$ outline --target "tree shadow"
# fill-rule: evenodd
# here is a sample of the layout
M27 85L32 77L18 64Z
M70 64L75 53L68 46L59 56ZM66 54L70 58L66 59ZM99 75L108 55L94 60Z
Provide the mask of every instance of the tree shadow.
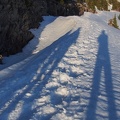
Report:
M29 74L29 78L27 78L24 82L24 78L22 82L24 83L15 82L8 87L13 89L10 91L8 91L4 94L9 94L6 98L6 100L3 100L2 105L1 103L0 108L4 108L0 113L0 119L4 119L3 118L7 120L8 119L11 112L16 109L17 104L21 101L23 102L23 106L21 112L22 113L18 116L17 120L27 120L32 118L34 114L35 113L37 112L37 108L33 109L32 108L33 103L35 99L41 98L41 94L43 89L48 82L48 81L56 67L57 67L59 63L66 53L71 45L75 43L78 37L80 30L80 28L77 29L77 30L72 33L71 31L70 31L60 38L55 42L51 45L37 54L33 62L29 63L31 64L31 67L28 67L30 65L28 64L26 68L25 66L25 71L27 67L29 68L27 69L33 69L31 70L32 71L28 70L30 75ZM21 89L22 91L14 97L14 94L18 91ZM29 93L32 91L32 95L26 97L26 94ZM47 115L46 119L50 119L52 116L52 114L48 116ZM7 107L3 107L8 103ZM2 100L1 96L0 98L0 102ZM25 77L26 75L22 76ZM40 56L42 57L39 57ZM22 80L22 77L21 78Z
M117 120L116 110L115 101L114 93L113 89L112 76L111 65L109 52L108 45L108 36L106 35L104 29L101 33L101 34L98 38L99 47L97 55L96 63L95 65L93 77L93 81L91 95L89 102L89 103L86 115L86 120L96 120L96 115L97 117L96 111L97 107L98 97L100 94L100 84L102 80L103 77L101 76L102 70L104 74L104 79L105 91L107 100L106 103L107 109L105 110L108 114L108 119L111 120ZM101 95L102 97L102 94Z

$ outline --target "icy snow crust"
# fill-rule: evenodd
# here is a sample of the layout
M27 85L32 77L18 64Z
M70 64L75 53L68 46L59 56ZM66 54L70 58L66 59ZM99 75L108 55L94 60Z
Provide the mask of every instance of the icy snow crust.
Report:
M114 17L115 14L119 15L120 13L116 12L104 12L106 11L96 14L86 13L80 17L75 16L63 17L58 17L46 16L38 29L33 29L31 30L35 36L33 40L23 49L23 52L8 58L4 58L4 65L0 66L1 71L0 72L0 120L120 120L120 40L119 42L120 34L120 30L119 30L107 25L108 20Z

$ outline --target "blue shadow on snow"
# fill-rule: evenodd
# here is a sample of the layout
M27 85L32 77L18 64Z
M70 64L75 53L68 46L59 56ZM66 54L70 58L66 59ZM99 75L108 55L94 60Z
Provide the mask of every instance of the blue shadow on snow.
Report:
M102 70L104 74L104 79L105 90L107 101L105 102L107 107L107 109L105 109L105 113L107 110L108 115L108 119L111 120L117 120L116 109L115 103L115 99L113 91L112 76L111 65L109 52L108 45L108 36L106 35L104 29L101 33L101 34L98 38L99 48L98 50L96 62L94 70L93 79L92 89L90 98L89 103L87 110L86 116L86 120L97 120L96 116L102 117L103 116L99 116L101 115L96 113L98 97L100 95L100 86L101 78L103 78L103 77L101 77ZM101 94L103 97L104 95ZM102 107L101 105L100 107ZM104 109L103 107L102 109ZM103 117L102 119L104 119Z
M21 101L23 102L23 106L20 114L17 119L18 120L28 120L32 118L37 111L37 109L40 107L32 109L32 106L35 99L41 98L42 95L41 94L43 89L48 82L48 81L56 67L57 67L59 63L66 53L71 45L75 43L80 33L80 28L77 29L77 30L72 33L71 31L70 31L56 41L51 45L46 48L37 54L37 56L35 56L34 60L28 64L27 64L26 68L23 69L23 71L25 71L29 65L34 67L34 65L38 67L32 69L34 69L34 75L33 73L30 74L29 78L28 78L21 84L18 83L13 81L13 84L11 84L10 83L9 88L12 88L12 90L6 93L9 94L6 98L2 103L0 106L0 108L4 108L5 104L9 101L11 101L7 107L0 113L0 119L5 120L7 120L8 119L11 112L16 109L17 104ZM39 118L39 119L44 120L49 120L55 113L45 116L43 115L42 114ZM15 92L16 92L20 89L23 89L22 91L22 92L17 95L18 96L13 97ZM29 93L31 90L33 94L30 96L26 98L26 93ZM40 73L38 73L38 70L40 70ZM2 97L2 95L0 98L1 101ZM35 80L34 78L35 77L36 77ZM34 79L34 81L32 81L33 79ZM27 86L26 88L24 87L26 86ZM24 90L23 88L25 88Z

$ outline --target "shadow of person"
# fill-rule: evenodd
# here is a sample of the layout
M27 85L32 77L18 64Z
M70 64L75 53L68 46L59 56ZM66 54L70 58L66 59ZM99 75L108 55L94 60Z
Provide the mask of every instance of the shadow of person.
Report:
M99 47L97 55L96 63L95 65L93 77L93 81L91 95L89 102L89 103L86 115L86 120L94 120L98 119L96 118L98 114L96 113L98 100L98 96L104 97L104 95L102 94L104 91L107 99L104 104L106 105L100 106L105 111L103 112L107 112L109 120L117 120L116 110L115 103L115 98L113 93L112 76L111 66L109 53L108 44L108 37L105 32L104 30L103 30L98 38ZM100 83L104 80L105 89L102 89L100 92ZM104 118L105 117L101 115L98 116ZM105 75L101 76L101 74L102 73ZM104 107L107 106L107 108Z
M34 104L35 100L40 99L43 95L43 90L48 83L49 82L49 78L51 78L54 71L57 67L67 51L71 45L76 44L76 42L80 33L80 28L79 28L73 32L71 31L69 31L64 35L49 46L43 50L38 53L37 54L33 59L35 60L31 61L30 59L30 63L29 63L21 70L26 72L28 71L29 76L25 76L27 75L22 73L20 75L20 84L19 82L15 82L16 76L12 81L11 79L12 84L9 84L8 88L12 88L12 90L5 92L4 93L4 94L0 96L0 101L2 101L0 105L1 110L0 111L0 120L8 120L13 111L16 109L17 105L21 102L23 103L20 114L17 116L17 120L29 120L33 118L34 114L38 112L37 110L42 106L40 105L36 106L38 107L32 108ZM47 120L51 118L54 113L52 114L43 115L45 114L39 116L40 118L40 120ZM20 90L21 91L19 94L15 95L16 92ZM3 84L0 84L0 91L3 86ZM31 95L30 96L26 96L27 93L31 93ZM4 98L2 97L7 96L5 100L2 99ZM51 103L53 102L51 101L50 101ZM23 83L22 81L23 79Z

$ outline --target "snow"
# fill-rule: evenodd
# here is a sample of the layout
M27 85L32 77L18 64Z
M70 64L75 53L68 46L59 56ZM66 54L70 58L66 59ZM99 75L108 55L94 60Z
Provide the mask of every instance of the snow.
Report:
M116 29L111 26L108 26L108 20L114 17L115 13L118 16L120 13L115 11L108 12L104 11L98 11L100 13L94 14L87 12L81 17L76 16L62 17L44 16L44 20L38 29L34 29L30 30L36 36L26 46L21 53L7 57L3 59L4 64L0 66L0 120L68 120L120 120L120 76L120 40L119 42L120 34L120 30ZM120 22L117 18L119 26L120 26Z

